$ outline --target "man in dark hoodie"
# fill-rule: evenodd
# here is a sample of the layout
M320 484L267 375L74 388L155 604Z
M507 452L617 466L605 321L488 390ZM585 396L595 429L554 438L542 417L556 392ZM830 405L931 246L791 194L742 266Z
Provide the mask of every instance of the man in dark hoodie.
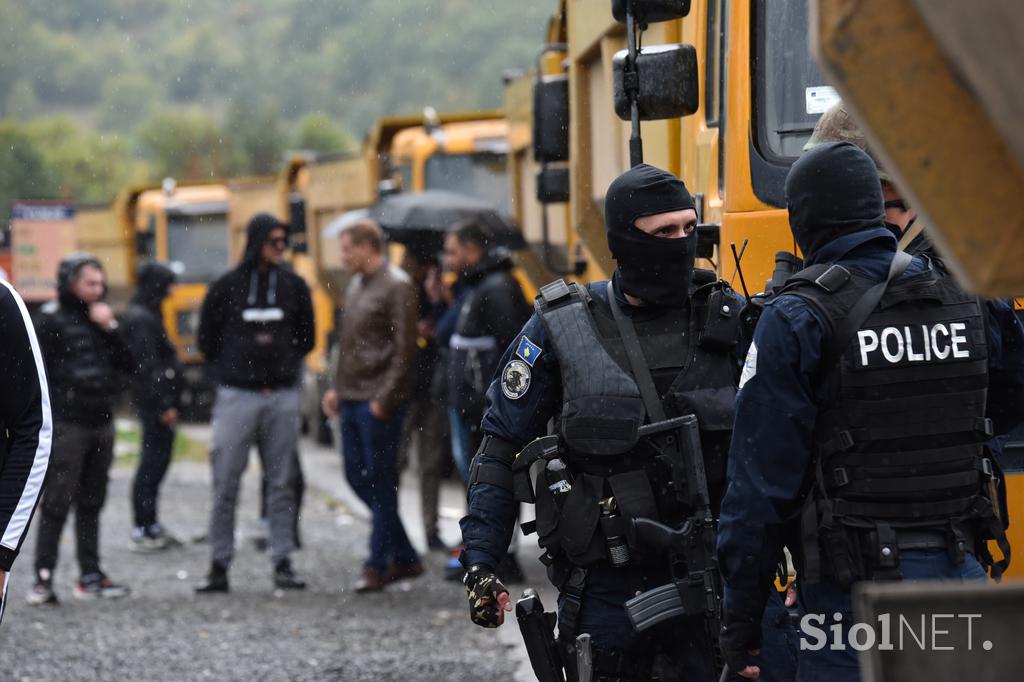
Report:
M813 148L794 164L787 181L790 226L809 268L793 277L760 317L741 377L728 468L728 489L721 508L717 555L725 584L722 649L731 670L751 679L764 672L748 656L762 644L761 616L775 576L778 552L788 543L801 581L799 595L807 646L801 653L798 680L858 681L857 651L848 638L853 621L850 588L856 581L910 579L985 580L987 568L996 577L1004 566L990 555L985 542L995 539L1006 557L1004 527L993 511L992 460L983 447L987 439L1012 427L1020 413L1024 374L1024 332L1006 303L981 301L963 291L927 257L897 252L895 235L886 227L883 195L874 161L854 144L830 142ZM843 614L841 643L832 641L833 615Z
M281 266L288 243L288 227L269 214L257 214L249 223L247 244L240 265L213 283L203 304L198 334L198 343L219 383L213 414L212 466L213 470L213 503L210 523L211 567L206 580L196 588L199 593L228 592L228 569L233 557L235 520L239 486L253 444L258 444L269 481L268 498L271 554L275 586L284 589L304 589L305 583L295 574L289 557L294 548L295 497L289 484L300 427L300 385L303 358L314 346L314 321L310 290L300 276Z
M445 238L445 265L459 276L460 301L454 332L449 341L449 407L454 459L464 479L468 481L469 463L482 438L480 426L484 411L486 391L493 377L502 353L531 314L530 306L512 272L514 265L507 252L492 248L489 231L477 222L467 222L454 227Z
M159 551L177 543L158 522L157 499L160 485L167 471L171 459L181 391L182 370L174 347L169 340L165 329L161 305L175 281L175 275L168 266L155 262L146 262L138 268L136 291L122 319L123 336L131 352L134 365L132 384L133 403L142 426L142 438L139 462L133 484L134 527L132 533L133 548L139 552Z
M80 599L122 597L129 589L110 580L101 569L99 553L99 519L106 495L109 469L113 458L114 429L112 420L115 401L125 386L125 378L132 370L130 353L116 330L118 325L110 307L103 300L106 294L105 274L99 261L91 254L72 254L58 264L58 298L44 305L35 323L49 383L54 428L50 463L39 514L35 564L36 580L28 599L32 604L57 603L52 580L58 557L60 536L72 504L75 508L77 552L81 576L73 594Z

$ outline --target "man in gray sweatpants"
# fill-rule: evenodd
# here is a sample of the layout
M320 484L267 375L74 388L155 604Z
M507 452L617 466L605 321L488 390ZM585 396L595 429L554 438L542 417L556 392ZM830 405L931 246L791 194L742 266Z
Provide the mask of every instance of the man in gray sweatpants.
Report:
M198 593L228 592L228 570L234 555L234 530L239 487L253 446L258 444L269 483L267 495L271 553L276 588L303 589L306 585L293 570L289 557L295 544L293 522L296 504L290 481L300 429L300 389L303 358L314 346L314 324L310 290L301 277L281 266L288 243L288 227L269 214L259 214L249 223L247 248L240 264L212 285L202 307L198 337L199 345L219 382L214 408L211 459L213 474L213 500L210 523L211 566L206 580L195 588Z

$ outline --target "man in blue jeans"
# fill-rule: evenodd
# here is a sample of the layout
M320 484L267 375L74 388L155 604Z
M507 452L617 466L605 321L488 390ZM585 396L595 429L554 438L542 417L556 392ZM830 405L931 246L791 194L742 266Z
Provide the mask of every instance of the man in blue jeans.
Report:
M378 591L391 581L419 576L424 570L399 518L397 493L399 478L397 463L404 414L414 386L418 309L416 292L410 276L385 260L383 232L375 222L362 220L348 227L340 238L342 264L353 277L346 292L344 313L339 336L339 361L333 388L325 393L322 409L330 417L341 415L342 452L346 477L351 487L372 512L371 551L355 589L360 593Z

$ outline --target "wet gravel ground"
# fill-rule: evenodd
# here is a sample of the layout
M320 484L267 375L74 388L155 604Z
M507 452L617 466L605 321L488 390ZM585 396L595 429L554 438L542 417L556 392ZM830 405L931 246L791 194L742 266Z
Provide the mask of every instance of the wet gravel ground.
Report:
M305 503L303 526L304 549L293 556L294 567L310 583L305 593L274 593L269 557L256 550L245 531L254 529L257 514L256 471L250 467L238 519L243 532L231 575L231 594L196 597L191 588L208 566L207 544L195 541L205 533L209 503L209 474L206 464L176 461L164 485L161 518L186 545L163 553L144 555L131 552L129 502L131 467L115 465L102 521L101 549L105 571L114 579L129 585L134 593L126 599L85 602L73 599L72 586L77 576L71 519L65 531L56 579L61 605L32 607L24 601L32 581L34 527L11 576L7 612L0 633L0 680L157 680L334 681L523 679L523 654L511 621L499 635L470 624L462 585L441 580L445 556L436 553L426 558L429 571L417 580L391 585L383 594L357 595L349 588L359 575L369 527L329 493L332 485L317 485L332 469L321 465L322 474L306 475L314 483Z

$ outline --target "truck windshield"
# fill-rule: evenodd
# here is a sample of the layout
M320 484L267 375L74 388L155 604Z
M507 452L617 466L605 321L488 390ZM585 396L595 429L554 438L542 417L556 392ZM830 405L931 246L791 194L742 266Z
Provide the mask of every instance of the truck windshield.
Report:
M485 152L468 154L435 155L427 160L425 168L425 189L441 189L460 193L491 201L503 211L507 212L509 203L506 169L506 154Z
M168 216L168 260L173 263L180 263L179 281L187 283L210 282L229 268L229 240L227 216L223 213L201 215L176 215L172 214Z
M755 125L757 149L770 161L787 164L800 155L820 115L837 99L834 90L826 85L809 52L809 33L808 0L758 0L756 6L757 46L755 68Z

